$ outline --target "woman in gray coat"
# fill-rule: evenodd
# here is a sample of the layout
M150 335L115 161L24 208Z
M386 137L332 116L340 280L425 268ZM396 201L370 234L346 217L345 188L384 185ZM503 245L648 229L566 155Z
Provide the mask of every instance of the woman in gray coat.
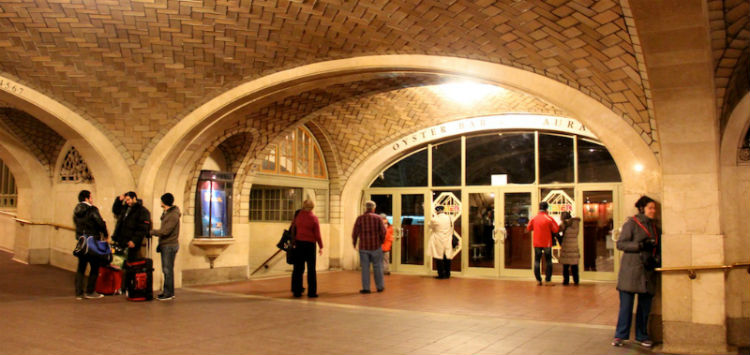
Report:
M578 237L579 227L581 219L577 217L573 218L569 212L564 212L561 214L562 224L560 228L563 237L561 247L560 263L563 264L563 285L569 285L570 275L572 275L575 286L579 284L579 277L578 266L580 255L578 243Z
M652 348L653 342L648 338L647 328L651 302L656 289L657 275L654 269L660 266L660 236L654 220L656 213L656 202L647 196L643 196L634 204L640 213L628 219L623 226L616 247L624 252L621 260L617 286L620 296L620 307L613 346L622 346L624 341L629 338L632 319L632 313L635 296L638 295L638 306L636 311L635 330L636 342L645 348Z

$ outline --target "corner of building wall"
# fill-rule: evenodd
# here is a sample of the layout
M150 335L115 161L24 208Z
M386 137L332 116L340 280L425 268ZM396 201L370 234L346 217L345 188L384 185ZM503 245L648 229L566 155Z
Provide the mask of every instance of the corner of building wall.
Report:
M680 321L663 321L664 341L664 347L660 350L665 353L686 354L709 354L728 353L727 340L727 328L723 325L708 324Z
M727 340L730 345L738 347L750 347L750 337L747 335L750 334L750 317L746 317L736 318L728 317L726 321L727 323Z

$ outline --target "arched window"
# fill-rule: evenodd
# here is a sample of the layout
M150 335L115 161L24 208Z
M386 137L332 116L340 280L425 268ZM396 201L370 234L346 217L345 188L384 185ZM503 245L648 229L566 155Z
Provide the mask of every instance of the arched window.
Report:
M16 207L17 199L17 190L14 178L11 172L1 159L0 161L0 208Z
M262 162L260 172L265 173L297 176L327 179L327 174L323 157L320 147L308 129L304 127L300 127L283 137L276 143L270 144Z
M432 161L429 165L428 149L420 147L396 161L378 174L371 183L370 188L390 187L462 186L462 163L463 167L465 186L485 186L494 185L492 178L497 178L505 184L548 184L602 183L621 182L619 171L610 153L601 143L584 137L553 132L531 132L503 132L465 136L465 153L461 153L461 139L451 138L445 141L425 145L430 148ZM432 184L428 184L430 173Z
M86 163L81 155L75 147L71 146L62 162L59 174L59 181L63 182L84 183L93 183L94 179Z
M750 162L750 128L749 128L746 133L742 142L742 146L739 150L738 157L740 163L745 163Z

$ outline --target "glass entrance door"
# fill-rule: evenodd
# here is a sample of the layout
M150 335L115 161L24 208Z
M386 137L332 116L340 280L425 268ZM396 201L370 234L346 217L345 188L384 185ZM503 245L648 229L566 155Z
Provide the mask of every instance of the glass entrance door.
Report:
M393 190L370 194L366 197L376 203L376 213L385 214L393 229L393 241L390 258L391 271L425 273L425 202L426 192Z
M615 226L613 221L621 221L625 218L618 216L617 186L607 185L602 184L601 186L587 186L581 189L578 200L582 202L579 206L581 219L579 247L581 258L579 262L579 268L582 276L588 279L615 280L616 276L615 272L617 269L616 265L619 261L613 236Z
M468 274L494 276L500 275L519 276L529 276L533 261L533 253L531 233L525 231L530 219L535 211L532 207L534 201L538 198L533 190L515 187L504 186L489 188L468 188L464 195L464 220L466 227L464 231L464 249L467 253L464 257L464 265L468 266Z
M463 235L467 236L463 239L465 254L463 262L468 267L467 272L470 274L492 276L498 274L497 241L497 221L496 217L497 199L497 189L485 189L466 192L464 196L464 219L466 226Z
M393 244L398 244L399 254L397 264L401 266L399 269L407 270L409 266L418 266L421 272L425 263L424 257L425 223L424 207L425 203L425 194L399 194L400 206L400 212L396 217L397 223L396 228L400 230L400 239Z

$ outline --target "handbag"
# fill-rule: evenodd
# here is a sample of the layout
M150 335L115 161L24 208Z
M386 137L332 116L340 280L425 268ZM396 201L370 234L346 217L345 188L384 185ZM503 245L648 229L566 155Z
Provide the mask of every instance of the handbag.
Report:
M88 245L86 236L83 235L78 237L77 243L72 253L74 256L79 257L86 255Z
M296 227L294 221L300 210L297 210L294 215L294 217L290 226L289 229L285 229L280 240L277 244L278 248L286 251L286 262L291 265L295 263L296 259L296 247L295 243L296 231Z
M109 263L112 261L112 253L108 242L99 240L93 236L86 236L84 235L79 237L76 247L74 248L73 255L78 257L82 257L84 256L97 259L104 262Z

